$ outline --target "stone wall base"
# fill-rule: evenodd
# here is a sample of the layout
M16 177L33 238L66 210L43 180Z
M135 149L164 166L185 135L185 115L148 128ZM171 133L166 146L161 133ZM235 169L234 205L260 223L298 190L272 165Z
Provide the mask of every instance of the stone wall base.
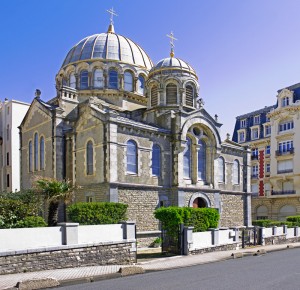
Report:
M16 252L0 253L0 274L6 274L38 271L56 269L88 266L111 265L116 265L133 264L136 260L136 253L132 248L132 242L118 242L120 243L106 244L80 245L73 246L57 247L53 250L49 249L29 250Z
M238 246L238 243L236 243L232 244L222 245L210 247L208 248L196 249L189 252L190 255L194 255L206 253L218 251L223 251L236 250Z
M291 238L287 239L284 234L279 236L275 236L264 238L265 245L285 244L292 243L300 242L300 236L298 237Z

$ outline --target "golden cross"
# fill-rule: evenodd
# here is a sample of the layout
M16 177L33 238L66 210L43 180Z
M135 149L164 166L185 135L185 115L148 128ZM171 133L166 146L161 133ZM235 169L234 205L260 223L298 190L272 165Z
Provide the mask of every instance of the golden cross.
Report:
M119 16L114 12L117 12L113 10L113 6L111 9L107 10L106 10L109 14L110 12L110 23L113 24L113 16Z

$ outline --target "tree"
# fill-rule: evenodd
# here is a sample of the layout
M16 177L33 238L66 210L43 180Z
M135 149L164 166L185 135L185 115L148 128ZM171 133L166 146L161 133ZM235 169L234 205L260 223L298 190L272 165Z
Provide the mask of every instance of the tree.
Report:
M41 193L45 200L49 203L48 210L48 226L56 226L58 221L58 211L59 203L62 202L66 203L71 201L74 194L75 185L74 187L69 180L64 180L60 181L53 178L37 178L34 184L36 189Z

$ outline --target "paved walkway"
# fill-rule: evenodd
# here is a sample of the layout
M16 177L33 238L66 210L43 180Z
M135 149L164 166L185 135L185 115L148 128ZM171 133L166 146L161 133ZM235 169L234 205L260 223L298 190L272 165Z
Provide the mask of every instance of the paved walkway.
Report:
M32 279L38 279L51 277L63 282L82 279L82 281L86 278L105 278L105 275L112 275L118 273L120 267L127 267L120 265L113 265L111 266L98 266L74 268L50 270L44 271L3 275L0 276L0 289L8 289L16 286L17 282ZM151 260L138 263L136 265L141 267L146 271L151 271L162 270L208 263L224 260L232 258L232 253L242 253L252 255L258 251L264 250L267 252L282 250L288 248L287 244L283 245L258 246L254 248L226 251L221 251L196 255L190 256L177 256L162 258L158 258ZM300 247L300 243L294 243L289 245L292 247Z

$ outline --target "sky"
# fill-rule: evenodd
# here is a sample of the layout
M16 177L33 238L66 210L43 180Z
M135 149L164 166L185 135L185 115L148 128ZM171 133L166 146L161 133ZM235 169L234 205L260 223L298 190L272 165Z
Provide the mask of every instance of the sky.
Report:
M113 7L118 16L114 18L115 31L139 44L148 54L154 63L169 56L170 48L169 39L165 36L173 31L175 38L175 56L188 62L197 72L200 85L200 96L205 100L204 108L213 116L217 113L222 124L221 133L223 140L228 132L232 136L236 116L256 110L266 106L273 105L276 101L277 90L300 82L300 16L300 0L292 0L165 0L53 0L49 1L33 0L0 0L0 33L1 37L0 54L0 99L14 99L30 103L33 99L36 87L42 91L42 99L47 101L55 96L55 76L59 70L68 51L78 42L87 36L107 31L110 15L105 11Z

